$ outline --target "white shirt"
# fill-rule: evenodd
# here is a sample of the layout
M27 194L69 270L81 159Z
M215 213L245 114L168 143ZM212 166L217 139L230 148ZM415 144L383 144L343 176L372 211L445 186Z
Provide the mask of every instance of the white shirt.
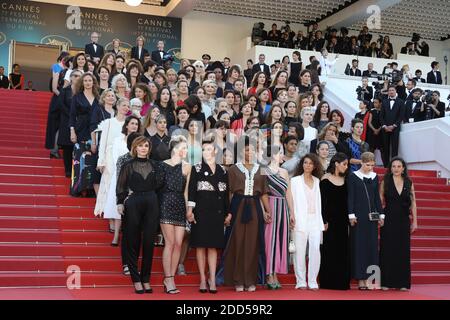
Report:
M138 57L140 58L141 57L142 49L140 46L138 49Z
M317 137L318 132L316 128L314 128L311 126L307 127L309 128L304 128L304 138L302 141L304 142L308 149L309 151L310 145L312 140L316 139Z
M94 52L97 52L97 45L94 43L93 42Z
M163 52L163 51L158 52L160 53L160 56L162 60L164 55Z
M329 60L324 58L322 55L319 60L321 68L322 68L322 75L326 76L331 74L333 73L333 69L337 59L335 59L332 61Z

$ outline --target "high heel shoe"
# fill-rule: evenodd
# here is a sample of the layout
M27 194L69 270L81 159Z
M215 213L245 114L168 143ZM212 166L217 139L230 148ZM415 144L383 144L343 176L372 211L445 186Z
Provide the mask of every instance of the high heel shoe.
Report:
M145 293L149 294L153 293L153 289L151 288L149 283L145 283L148 284L149 288L145 288L145 284L144 287L144 289Z
M217 292L217 289L211 289L211 283L209 279L207 282L207 284L209 293L213 294L217 294L218 290Z
M118 247L119 245L119 243L116 243L112 242L111 245L113 247Z
M203 294L208 292L208 289L206 288L202 288L202 287L200 284L199 292Z
M137 290L136 285L134 285L135 287L135 293L138 294L144 294L145 292L144 288L142 289L138 289Z
M165 293L170 294L177 294L181 292L176 288L168 290L168 289L166 285L163 280L163 282ZM165 276L164 279L169 278L174 278L174 276Z
M61 159L61 157L59 153L60 152L50 152L50 156L49 154L50 159Z

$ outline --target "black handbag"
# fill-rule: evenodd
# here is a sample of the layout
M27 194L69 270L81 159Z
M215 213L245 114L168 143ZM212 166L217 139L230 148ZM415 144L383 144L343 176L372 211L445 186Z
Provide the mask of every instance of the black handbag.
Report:
M368 202L369 208L369 221L373 222L377 222L380 221L380 213L377 212L372 210L371 202L370 199L367 188L366 184L363 180L363 183L365 190Z

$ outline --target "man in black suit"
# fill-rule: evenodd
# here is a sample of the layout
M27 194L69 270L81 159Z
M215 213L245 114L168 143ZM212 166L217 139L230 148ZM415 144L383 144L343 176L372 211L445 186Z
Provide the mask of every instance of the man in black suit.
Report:
M269 64L268 66L265 62L265 56L264 54L260 54L259 57L259 63L253 65L252 72L253 70L253 76L258 72L262 71L263 72L265 73L267 81L269 82L271 78L270 77L271 74Z
M419 69L418 68L415 72L415 77L413 79L418 83L426 83L426 81L423 77L422 79L422 71Z
M422 90L418 88L412 90L411 97L411 99L406 101L405 106L405 114L404 123L415 122L423 121L423 115L421 111L422 104L423 102L419 99L422 95Z
M8 77L4 75L4 67L2 66L0 66L0 89L8 89L10 84Z
M202 57L202 61L204 65L205 71L213 71L213 66L211 63L210 65L211 57L209 54L203 54Z
M168 53L164 51L164 41L159 40L157 44L157 50L151 52L151 60L153 60L157 65L162 66L163 64L164 56Z
M383 144L382 159L385 167L387 167L391 158L398 155L399 139L400 128L405 116L405 102L398 97L396 87L391 85L388 90L388 98L383 100L380 115L380 121L382 128Z
M366 70L364 71L362 76L365 77L371 78L372 77L377 77L378 75L378 74L374 69L373 63L369 63L368 66L368 70Z
M224 76L226 77L229 69L230 69L231 65L231 61L229 57L225 57L223 61L224 72Z
M431 63L432 70L427 75L427 83L437 84L441 85L443 84L441 72L439 70L439 62L435 61Z
M413 79L409 79L406 85L406 101L411 100L412 100L413 94L413 92L417 85L417 82Z
M362 75L362 73L360 69L358 69L358 67L359 61L357 59L353 59L352 62L352 67L344 74L351 76L356 76L361 77Z
M147 49L144 48L145 42L145 41L144 37L140 36L136 39L136 46L133 47L131 51L131 58L134 59L139 60L143 65L145 61L144 58L147 53L147 55L149 54Z
M92 33L91 34L91 43L86 45L85 48L85 54L89 55L93 60L95 63L99 64L104 55L104 47L98 44L99 37L98 33L94 32Z

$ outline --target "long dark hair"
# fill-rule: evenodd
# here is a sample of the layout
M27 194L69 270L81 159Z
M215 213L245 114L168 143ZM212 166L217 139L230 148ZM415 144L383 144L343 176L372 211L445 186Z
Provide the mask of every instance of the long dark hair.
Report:
M164 89L165 91L165 89L169 91L169 100L167 104L167 107L169 111L175 110L175 105L173 101L170 89L168 86L164 86L160 88L158 92L156 102L155 100L155 105L156 105L162 108L161 103L161 96Z
M404 186L409 188L412 184L412 181L408 174L408 172L407 165L404 159L400 157L395 157L393 158L392 158L387 169L383 179L384 187L384 191L385 195L387 193L390 182L393 177L392 169L392 165L395 161L399 161L401 162L404 169L402 176L404 180Z
M345 161L345 160L349 160L346 154L341 152L339 152L335 154L330 161L329 165L326 172L331 174L334 175L336 170L336 162L339 163L341 163ZM347 170L344 175L344 177L348 175L349 170L347 168Z
M305 155L300 161L296 169L294 176L299 176L304 174L304 171L303 166L306 159L308 159L312 161L314 166L314 169L312 173L313 176L319 179L323 176L323 172L322 165L320 162L319 158L316 154L310 153L306 155Z
M137 121L138 123L138 127L137 131L138 133L141 132L141 122L139 118L133 115L126 117L123 127L122 125L122 129L121 133L125 135L127 135L128 131L127 127L128 125L133 119Z
M318 105L315 112L312 123L318 128L320 123L321 115L321 107L326 104L328 107L327 118L329 119L331 111L330 110L330 104L326 101L321 101Z

